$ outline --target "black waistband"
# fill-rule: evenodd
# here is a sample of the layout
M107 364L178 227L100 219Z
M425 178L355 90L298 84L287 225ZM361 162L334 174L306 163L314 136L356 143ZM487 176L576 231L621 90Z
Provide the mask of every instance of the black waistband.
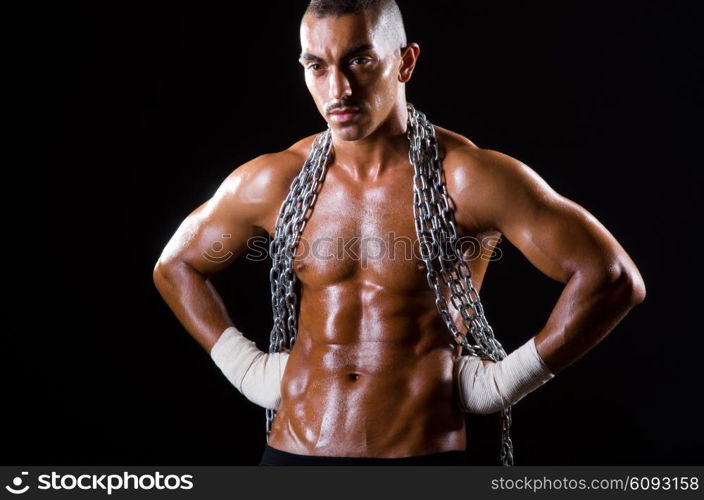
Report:
M423 455L393 458L369 457L348 457L303 455L288 452L271 447L267 444L265 448L259 465L467 465L467 453L462 450L452 450Z

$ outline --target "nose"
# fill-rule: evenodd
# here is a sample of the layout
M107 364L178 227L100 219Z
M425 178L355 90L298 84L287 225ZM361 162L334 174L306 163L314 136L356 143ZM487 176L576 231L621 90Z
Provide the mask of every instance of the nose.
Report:
M336 100L340 100L350 95L351 95L351 87L349 79L345 73L337 67L333 67L329 77L330 78L329 85L330 98Z

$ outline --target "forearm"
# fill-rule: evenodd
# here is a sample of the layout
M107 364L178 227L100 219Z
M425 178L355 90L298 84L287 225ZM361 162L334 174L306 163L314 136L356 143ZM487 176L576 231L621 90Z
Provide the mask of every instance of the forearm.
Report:
M209 352L223 331L233 323L219 294L207 277L197 271L185 263L175 263L167 266L157 265L153 274L154 282L160 294L185 328L205 350Z
M266 353L258 349L255 343L247 338L233 325L220 296L211 283L206 277L186 264L179 264L161 268L157 265L154 272L154 282L161 295L187 330L209 353L214 362L227 378L247 399L265 408L277 408L281 397L280 382L289 356L288 352L274 353Z
M624 274L613 280L589 279L582 275L573 275L566 285L545 327L538 335L530 338L500 361L485 364L476 356L462 356L454 363L461 410L472 413L492 413L511 406L555 376L560 371L583 355L607 335L634 305L642 300L641 287L635 285L635 281Z
M535 337L537 351L552 373L556 374L580 358L606 337L634 306L643 300L642 283L638 274L623 272L610 279L585 273L575 273L566 284L545 326Z

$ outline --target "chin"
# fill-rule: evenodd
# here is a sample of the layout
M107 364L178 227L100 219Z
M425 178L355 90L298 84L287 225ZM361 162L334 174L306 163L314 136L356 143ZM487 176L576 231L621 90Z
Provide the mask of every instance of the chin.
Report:
M341 129L333 129L336 136L345 141L355 141L363 138L365 136L360 133L359 129L355 127L345 127Z
M342 126L335 124L331 124L331 127L335 135L339 138L345 141L354 141L362 139L366 137L369 133L368 128L357 124L352 125Z

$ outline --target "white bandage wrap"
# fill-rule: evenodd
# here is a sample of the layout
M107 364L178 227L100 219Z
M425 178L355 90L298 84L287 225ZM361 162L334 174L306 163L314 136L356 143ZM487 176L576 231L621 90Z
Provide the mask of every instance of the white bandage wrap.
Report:
M535 337L531 337L527 342L500 361L485 366L479 356L464 355L455 361L454 369L458 384L460 404L462 411L469 413L486 414L500 411L514 404L531 392L549 380L554 376L538 353L535 344Z
M285 352L275 353L265 353L258 348L255 342L248 339L234 326L225 329L211 349L210 356L226 377L247 399L258 405L268 409L276 409L280 403L281 395L281 381L288 358L289 353Z

